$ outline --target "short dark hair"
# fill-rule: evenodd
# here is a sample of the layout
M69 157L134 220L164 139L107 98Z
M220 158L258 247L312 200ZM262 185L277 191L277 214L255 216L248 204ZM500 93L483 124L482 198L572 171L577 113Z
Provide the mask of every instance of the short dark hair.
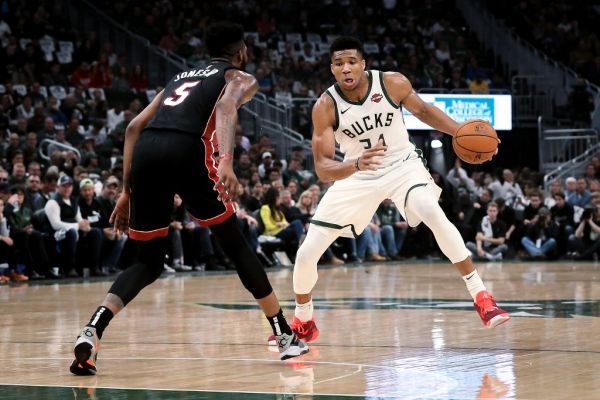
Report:
M562 192L558 192L553 195L553 197L561 197L564 201L566 197L564 193L564 192L560 191Z
M361 41L354 37L348 36L343 36L336 38L330 46L329 53L331 58L335 52L342 50L350 50L355 49L361 56L361 58L364 53L363 48Z
M241 24L223 21L215 23L209 26L206 33L205 40L206 46L211 57L224 57L231 58L240 48L244 39L244 30Z

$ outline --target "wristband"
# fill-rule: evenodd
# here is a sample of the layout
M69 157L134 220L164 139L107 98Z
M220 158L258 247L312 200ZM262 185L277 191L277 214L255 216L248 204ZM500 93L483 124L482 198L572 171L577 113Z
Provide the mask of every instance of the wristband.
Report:
M233 158L233 154L231 153L225 153L219 156L220 161L221 160L232 160Z
M355 165L356 170L359 171L360 171L359 164L360 157L359 156L356 160Z

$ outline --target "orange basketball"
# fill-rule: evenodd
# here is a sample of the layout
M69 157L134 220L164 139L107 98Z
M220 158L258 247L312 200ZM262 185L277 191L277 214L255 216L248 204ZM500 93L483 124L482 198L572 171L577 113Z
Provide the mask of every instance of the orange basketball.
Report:
M459 127L452 140L453 149L459 158L465 162L472 164L480 164L490 160L494 155L500 142L496 130L486 121L477 119L463 122Z

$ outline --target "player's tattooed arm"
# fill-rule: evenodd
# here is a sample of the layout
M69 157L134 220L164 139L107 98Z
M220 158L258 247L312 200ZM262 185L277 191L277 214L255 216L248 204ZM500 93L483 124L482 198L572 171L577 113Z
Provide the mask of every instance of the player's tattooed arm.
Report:
M238 70L230 70L226 72L225 78L227 83L224 93L216 104L216 131L219 147L219 151L220 155L229 154L233 151L236 126L237 126L237 111L242 105L251 100L258 90L258 84L255 78L251 75Z
M322 181L329 181L340 180L348 177L359 170L376 170L380 164L380 156L384 156L385 147L381 141L371 148L365 150L361 156L357 159L351 159L340 162L335 159L335 140L333 127L335 123L335 110L329 95L323 94L316 103L312 111L313 130L312 145L315 167L317 174Z
M414 90L409 80L403 75L397 72L386 72L384 75L384 84L388 92L396 104L401 104L421 121L435 129L453 136L458 128L459 124L439 109L433 105L423 101Z
M237 110L245 103L251 100L258 89L258 84L255 78L251 75L238 70L231 70L226 72L225 77L227 83L223 94L215 106L216 110L216 124L215 128L218 142L219 156L219 162L217 170L218 180L214 187L219 193L218 198L224 201L230 201L236 192L238 185L238 181L233 169L233 153L235 133L237 122Z

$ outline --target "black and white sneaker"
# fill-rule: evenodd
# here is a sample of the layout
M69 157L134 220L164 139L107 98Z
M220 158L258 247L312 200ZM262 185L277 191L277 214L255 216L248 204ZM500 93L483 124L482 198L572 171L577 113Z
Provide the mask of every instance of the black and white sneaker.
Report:
M96 361L99 348L99 340L95 328L86 326L82 330L75 343L74 350L75 359L70 367L70 372L76 375L96 375L97 371L96 365Z
M309 352L309 348L307 344L297 338L295 332L290 335L283 333L281 335L277 335L276 339L280 354L280 359L285 360L291 358L296 357Z

